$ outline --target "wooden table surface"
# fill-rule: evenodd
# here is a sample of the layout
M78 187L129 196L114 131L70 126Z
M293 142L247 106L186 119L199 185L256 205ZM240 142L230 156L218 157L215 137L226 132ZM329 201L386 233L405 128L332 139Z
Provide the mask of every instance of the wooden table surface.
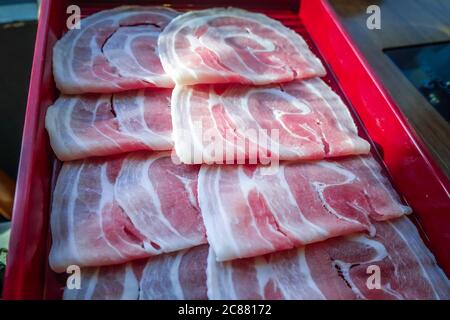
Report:
M426 144L432 155L446 174L450 178L450 126L445 120L428 102L382 50L388 48L425 44L450 40L450 0L329 0L347 30L355 41L359 48L378 75L417 133ZM381 30L369 30L366 26L366 21L369 16L366 12L367 6L375 4L381 8Z

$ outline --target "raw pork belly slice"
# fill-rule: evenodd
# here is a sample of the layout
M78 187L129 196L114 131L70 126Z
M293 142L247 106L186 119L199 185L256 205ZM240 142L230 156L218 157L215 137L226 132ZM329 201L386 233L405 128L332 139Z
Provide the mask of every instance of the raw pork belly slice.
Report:
M449 280L437 265L434 258L422 241L415 227L407 218L403 217L392 221L375 223L378 231L376 236L372 238L365 234L357 234L333 239L299 248L258 257L217 263L213 250L208 250L208 246L204 245L127 264L82 270L82 288L78 290L65 289L64 299L261 299L450 299L450 287ZM374 284L369 278L378 267L380 272L380 288L368 289L367 283Z
M163 30L158 41L161 61L164 69L177 84L184 85L218 83L239 83L260 85L326 75L326 71L320 61L310 50L301 36L274 20L262 14L252 13L244 10L233 8L217 8L199 11L192 11L177 17Z
M207 299L206 277L208 246L204 245L168 254L164 254L144 260L139 260L125 264L95 268L83 268L81 274L81 289L64 289L64 300L89 300L93 299L114 300L139 300L183 299L194 300Z
M389 222L376 223L377 235L373 238L360 234L332 239L300 248L259 257L219 263L215 262L214 253L210 251L208 266L208 294L210 299L450 299L450 282L437 264L433 256L423 243L414 225L405 217ZM374 277L368 278L374 274L374 270L380 270L380 288L374 288ZM371 290L367 284L371 285Z
M137 300L139 296L139 280L142 273L143 260L139 260L123 264L110 266L83 268L81 272L81 281L79 289L71 289L65 288L63 298L65 300Z
M350 234L358 231L367 230L373 235L376 229L370 220L381 221L397 217L411 212L410 208L401 204L397 195L386 178L382 175L380 165L370 156L339 159L339 161L327 161L296 163L282 163L273 175L265 173L261 166L242 165L238 166L216 165L210 166L204 165L200 168L198 187L198 198L209 242L219 261L256 256L320 241L333 237Z
M174 165L168 152L153 154L139 152L109 159L94 159L64 163L60 172L54 192L51 215L52 246L50 254L50 266L57 272L65 271L66 267L73 264L81 266L96 266L116 264L140 258L192 247L206 242L204 227L197 203L197 184L198 166Z
M46 127L50 137L51 146L59 159L65 161L80 159L93 156L105 156L139 150L171 150L173 145L172 136L172 127L170 111L170 101L171 89L158 89L154 88L115 94L88 94L77 96L61 96L48 110L46 116Z
M63 93L74 94L93 92L108 93L148 87L159 87L170 88L174 86L173 82L163 69L159 57L157 42L161 30L179 13L171 9L160 7L125 6L99 12L80 21L80 29L73 29L67 32L55 45L53 52L53 72L57 86Z
M315 159L356 154L367 154L370 149L369 143L359 137L351 115L342 100L319 78L292 82L284 84L259 87L237 85L223 86L216 85L178 86L172 92L172 110L173 136L177 155L183 163L245 163L265 162L265 158L277 158L281 160ZM278 132L274 136L274 129Z

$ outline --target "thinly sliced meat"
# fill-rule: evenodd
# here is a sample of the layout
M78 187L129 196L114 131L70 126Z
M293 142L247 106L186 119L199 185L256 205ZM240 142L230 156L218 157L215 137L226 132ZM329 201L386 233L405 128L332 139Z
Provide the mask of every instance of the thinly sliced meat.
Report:
M175 253L162 255L148 260L140 281L140 294L139 299L144 300L158 300L162 299L175 300L202 300L207 299L206 276L207 259L208 253L207 246L200 246L181 251Z
M367 230L372 234L376 233L372 220L380 221L398 217L411 212L410 208L401 204L397 195L381 172L381 168L371 156L344 158L337 161L326 161L295 163L282 163L276 171L271 174L265 173L263 167L246 165L236 166L203 165L200 169L198 187L199 202L209 242L219 261L256 256L320 241L333 237L350 234L358 231Z
M198 166L174 165L169 153L150 154L142 152L107 159L93 159L63 163L53 195L51 218L52 244L50 255L50 266L57 272L65 271L68 265L95 266L117 264L140 258L192 247L206 242L205 231L196 198Z
M217 85L177 86L172 93L172 110L173 136L177 155L183 163L219 163L237 163L243 159L248 163L262 162L269 158L283 160L320 159L331 157L358 154L367 154L370 149L369 143L358 136L357 129L347 108L341 99L319 78L302 81L294 81L286 84L258 87L237 85L221 86Z
M423 243L414 225L406 218L400 218L390 222L376 223L377 235L373 238L360 234L332 239L300 248L259 257L219 263L215 261L214 253L211 249L208 260L208 294L210 299L450 299L450 281L437 265L433 256ZM375 272L379 272L379 287L374 276Z
M139 290L139 299L310 299L450 299L450 281L437 265L433 256L423 243L414 225L407 218L403 217L392 221L375 223L378 231L376 236L372 238L362 233L336 238L299 248L256 257L225 262L217 262L213 250L204 245L174 253L153 257L143 262L134 262L132 267L128 264L91 269L82 269L82 290L65 290L64 298L85 299L100 298L107 299L136 298ZM374 272L379 272L379 284L375 281ZM131 273L131 270L140 270L145 262L144 271ZM124 291L124 286L130 289ZM139 289L135 287L139 282Z
M140 150L171 150L173 145L172 137L172 127L170 111L170 101L171 89L157 89L153 88L114 94L88 94L77 96L62 95L47 111L46 118L46 127L50 137L51 146L59 159L65 161L80 159L95 156L105 156Z
M179 16L170 22L161 34L158 43L162 65L164 69L177 84L184 85L222 83L238 83L260 85L326 75L326 71L318 58L314 56L301 36L292 30L288 29L279 22L270 18L265 15L234 8L216 8L200 11L192 11Z
M204 245L172 253L165 254L124 264L94 268L81 268L81 288L65 289L63 298L69 300L88 300L92 299L115 300L121 299L126 300L162 300L166 299L173 300L177 299L198 300L203 300L207 299L206 277L208 246Z
M124 6L94 14L80 21L80 28L68 31L55 45L53 51L53 73L57 87L65 94L75 94L92 92L101 93L116 92L147 87L157 87L170 88L174 85L171 79L164 71L160 62L157 41L162 29L179 13L169 8L155 7Z
M139 260L138 262L132 262L124 264L102 267L93 267L81 269L80 288L73 287L69 289L66 285L63 297L64 300L137 300L139 296L139 282L142 272L142 268L146 261Z

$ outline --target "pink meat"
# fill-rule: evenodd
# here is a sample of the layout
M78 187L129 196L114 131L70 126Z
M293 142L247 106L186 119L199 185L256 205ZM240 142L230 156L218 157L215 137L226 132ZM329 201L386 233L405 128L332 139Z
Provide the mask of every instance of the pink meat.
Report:
M279 22L264 15L233 8L216 8L205 10L188 12L174 19L162 32L158 42L162 64L165 70L178 85L225 83L239 83L260 85L326 75L326 71L318 58L314 56L301 36L284 26Z
M294 249L251 258L222 262L217 262L214 252L204 245L131 263L107 267L82 269L81 275L84 286L81 290L65 289L64 299L233 299L253 299L257 300L276 299L450 299L450 282L436 263L435 259L422 241L414 225L407 218L403 217L392 221L375 223L378 231L376 236L372 238L365 234L359 233L344 237L340 237ZM379 270L379 286L374 286L375 282L371 279L375 269Z
M172 81L164 71L160 62L157 44L158 37L162 30L178 13L170 8L154 7L124 6L94 14L80 21L80 28L68 31L55 45L53 51L53 71L57 87L62 92L68 94L77 94L90 92L103 93L116 92L147 87L159 87L170 88L174 85Z
M205 232L196 197L198 166L173 165L169 152L150 155L143 152L107 159L93 159L64 163L60 172L54 192L51 214L52 245L50 255L50 266L57 272L65 271L67 266L74 264L80 266L97 266L121 263L140 258L192 247L206 242Z
M146 89L114 94L88 94L77 96L70 96L64 95L58 98L54 104L48 110L46 116L46 127L50 137L50 142L55 153L60 160L66 161L80 159L95 156L105 156L139 150L171 150L173 145L172 138L172 127L170 111L170 101L171 89Z
M267 158L282 160L319 159L348 155L368 153L370 148L368 142L358 136L358 132L351 115L342 100L319 78L302 81L294 81L287 84L256 87L252 86L234 85L222 86L218 85L178 86L174 89L172 96L172 109L173 135L176 153L183 163L219 163L239 163L238 159L244 159L248 163L262 162Z
M255 256L312 243L338 236L365 230L375 234L375 227L372 222L395 218L411 212L409 207L402 205L396 193L381 172L381 168L371 156L344 158L337 161L325 161L298 163L283 163L273 172L267 174L261 166L239 165L241 166L217 165L202 165L199 175L199 202L207 233L209 242L219 261Z

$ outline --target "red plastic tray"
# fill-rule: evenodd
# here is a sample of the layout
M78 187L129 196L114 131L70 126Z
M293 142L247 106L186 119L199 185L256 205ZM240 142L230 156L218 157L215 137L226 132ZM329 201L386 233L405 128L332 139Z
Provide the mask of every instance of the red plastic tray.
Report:
M301 34L325 63L328 69L326 80L333 88L351 107L363 136L368 136L379 155L395 187L414 211L414 218L423 229L424 240L435 255L442 268L450 275L450 212L449 181L432 159L429 153L341 25L334 12L326 0L317 0L233 1L209 1L208 6L225 6L232 5L265 13ZM100 2L84 1L42 0L26 114L13 217L11 239L4 285L4 299L23 299L60 298L62 279L48 268L49 230L49 206L57 162L50 147L44 125L45 112L58 95L53 81L51 65L52 46L65 30L66 10L68 5L77 4L81 7L82 15L88 15L99 10L125 3L143 3L139 1L118 1ZM169 1L176 9L204 8L199 0L184 1ZM145 4L158 4L158 1L145 1Z

